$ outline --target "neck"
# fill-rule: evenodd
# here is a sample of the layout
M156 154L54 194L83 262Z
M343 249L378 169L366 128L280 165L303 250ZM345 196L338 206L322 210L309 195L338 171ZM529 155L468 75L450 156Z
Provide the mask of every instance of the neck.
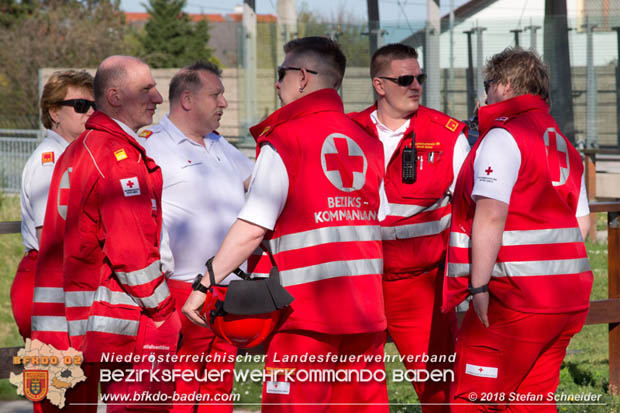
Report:
M188 119L184 116L178 114L180 113L171 112L168 117L171 122L189 139L205 147L204 137L213 131L204 132L193 129L191 126L194 122L190 119Z
M62 138L68 142L70 143L74 141L77 137L74 137L67 133L66 133L59 128L52 126L51 130L57 134Z
M411 114L407 114L407 115L396 113L390 108L385 105L381 104L381 102L377 102L377 116L380 122L387 127L393 131L398 129L410 119Z

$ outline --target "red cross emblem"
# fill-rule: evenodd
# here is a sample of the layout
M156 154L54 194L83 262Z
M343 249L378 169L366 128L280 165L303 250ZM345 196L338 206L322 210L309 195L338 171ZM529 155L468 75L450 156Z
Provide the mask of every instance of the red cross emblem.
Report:
M550 128L545 131L544 138L547 154L547 158L550 177L554 186L558 185L562 185L567 181L569 167L568 162L568 152L565 141L562 137L558 137L554 128Z
M69 195L70 185L70 175L72 171L72 168L68 168L64 173L61 178L58 190L57 203L57 210L58 214L62 217L62 219L66 220L67 211Z
M321 161L324 172L330 182L339 189L346 192L350 192L361 189L364 185L365 181L365 174L367 167L367 161L363 152L357 143L345 135L335 133L328 136L325 140L323 144L321 153L322 157Z
M479 372L483 372L484 370L484 369L480 367L479 370Z
M136 184L132 183L134 182L130 180L128 181L127 181L126 185L130 188L131 188Z
M491 174L493 171L490 165L484 172L488 175L487 176Z

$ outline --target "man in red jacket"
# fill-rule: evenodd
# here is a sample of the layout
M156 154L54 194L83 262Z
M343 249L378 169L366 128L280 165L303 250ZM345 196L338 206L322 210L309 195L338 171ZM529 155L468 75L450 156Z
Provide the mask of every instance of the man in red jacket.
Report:
M263 411L321 411L329 408L387 412L387 392L384 378L383 347L386 327L380 281L383 262L378 218L379 192L384 170L380 143L369 136L344 114L342 102L336 91L340 86L344 75L346 59L337 45L328 38L310 37L293 40L285 45L286 58L278 70L277 91L284 106L251 130L258 142L260 152L252 178L247 201L212 262L212 274L217 283L243 262L262 242L280 273L281 283L294 298L290 311L267 345L266 371L289 372L267 380L263 389ZM182 310L195 324L206 325L200 311L206 295L197 289L189 297ZM307 379L311 371L326 373L335 371L341 374L364 371L375 376L368 382L352 377ZM199 284L208 288L210 277L203 277Z
M421 72L415 49L403 44L389 44L377 50L372 58L370 72L377 99L376 104L361 112L349 115L369 133L383 143L386 170L385 187L389 208L386 219L381 222L384 256L383 288L388 330L401 355L406 355L405 366L411 370L448 370L451 366L449 356L453 354L456 323L454 311L444 315L440 310L441 286L451 213L451 199L456 176L469 150L469 145L463 131L465 125L444 114L420 105L423 83L427 76ZM449 383L443 379L413 382L424 412L448 411L448 399Z
M455 375L452 391L455 400L454 411L473 411L504 410L528 412L556 412L556 407L552 396L558 386L560 366L570 339L583 326L589 305L592 276L583 239L589 227L589 213L580 155L562 134L549 112L549 76L543 63L534 52L509 48L491 58L486 68L487 105L479 110L480 138L465 163L457 181L446 278L447 294L444 309L450 309L471 294L473 303L459 331ZM528 404L514 404L510 402L526 400L520 397L527 397Z
M95 98L98 109L86 124L86 131L63 154L54 173L51 201L56 203L58 213L65 217L64 244L56 246L56 252L63 255L63 281L65 313L71 347L83 351L88 386L96 388L99 377L98 367L129 369L132 365L98 365L102 362L117 362L108 355L168 354L175 352L180 322L160 267L159 248L161 221L161 171L136 141L138 128L151 123L155 108L162 100L147 65L138 59L128 56L112 56L102 62L95 77ZM114 381L103 374L100 379L103 393L132 394L146 390L157 391L174 389L150 387L153 383L144 381L132 384ZM145 358L137 364L139 368L156 368L157 363ZM108 406L108 411L124 410L129 403ZM153 411L154 406L145 406L146 411Z

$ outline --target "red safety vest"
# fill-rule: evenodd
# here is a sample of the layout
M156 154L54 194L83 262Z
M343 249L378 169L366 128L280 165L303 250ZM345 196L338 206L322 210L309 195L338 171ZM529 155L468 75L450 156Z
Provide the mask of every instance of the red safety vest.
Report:
M388 164L385 180L385 189L389 204L390 214L381 222L384 253L384 278L389 279L396 279L419 274L436 267L444 262L448 239L451 211L451 194L449 188L454 179L453 164L454 146L459 135L465 128L464 124L440 112L421 106L411 117L410 124ZM402 156L405 146L411 147L413 132L415 136L415 146L417 153L417 180L412 184L402 183ZM378 132L369 115L376 109L375 105L361 112L349 115L370 134L378 138Z
M520 150L521 164L518 177L512 192L502 242L489 286L490 293L508 307L518 311L538 313L554 313L576 311L587 309L593 279L585 247L575 215L578 203L583 167L579 154L562 134L548 111L548 107L540 96L524 95L481 108L479 115L481 138L472 150L459 174L453 204L453 215L448 253L444 302L444 310L450 309L466 298L471 265L471 233L475 204L471 197L474 181L473 167L477 148L487 132L492 128L505 128L514 138ZM492 178L492 168L488 167L487 174Z
M344 114L341 100L334 89L322 89L284 106L251 130L259 145L269 143L276 149L286 167L289 179L289 190L286 203L273 231L266 236L263 243L280 271L282 285L294 296L292 311L281 328L291 330L307 330L330 334L351 334L380 331L386 328L381 282L383 262L379 224L377 218L379 203L378 189L384 174L382 150L380 143L369 136Z
M63 268L66 317L72 347L82 350L86 361L101 361L101 352L131 353L140 350L135 348L140 316L144 313L156 320L163 320L174 311L174 304L160 267L159 248L161 221L161 171L154 161L147 157L142 147L122 130L112 119L100 112L95 112L86 123L86 131L66 151L68 163L71 167L67 205Z

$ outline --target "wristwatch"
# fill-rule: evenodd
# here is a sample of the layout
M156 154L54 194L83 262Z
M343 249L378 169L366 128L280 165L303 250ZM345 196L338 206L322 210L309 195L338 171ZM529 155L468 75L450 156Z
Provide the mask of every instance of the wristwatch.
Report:
M488 292L488 283L479 287L473 288L469 283L468 290L471 296L481 293Z
M198 274L192 283L192 290L197 291L199 291L205 294L208 292L209 288L200 283L202 282L201 281L203 276L202 274Z

